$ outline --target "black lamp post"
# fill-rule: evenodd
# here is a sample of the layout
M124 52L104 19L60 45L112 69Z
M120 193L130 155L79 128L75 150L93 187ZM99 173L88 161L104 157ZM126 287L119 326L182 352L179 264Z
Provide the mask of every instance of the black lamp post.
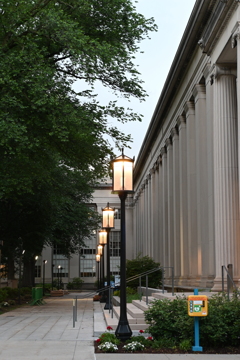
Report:
M96 254L96 260L98 267L97 266L98 271L97 269L98 277L98 290L100 286L100 284L99 286L100 282L100 277L99 270L100 256L99 254Z
M128 193L133 193L133 167L134 159L125 156L122 149L122 154L111 162L113 170L113 193L117 193L121 201L121 245L120 268L120 313L119 322L115 332L116 336L121 340L124 341L130 338L132 334L131 328L130 328L127 317L126 304L126 233L125 210L125 201L127 197Z
M47 260L43 260L43 297L45 294L45 266L47 262Z
M55 264L52 264L52 274L51 272L52 280L52 291L53 289L53 278L54 268Z
M60 284L59 271L61 267L62 266L58 265L58 291L60 288Z
M101 272L100 279L100 290L103 286L103 281L104 283L103 276L104 278L103 269L103 247L102 245L98 245L97 247L98 251L97 250L98 256L99 254L101 259L100 268L100 274Z
M110 207L108 202L107 207L106 206L103 210L102 208L103 215L102 228L105 229L105 230L107 234L107 285L110 289L110 235L110 230L114 228L114 217L115 209ZM104 308L105 309L111 309L111 302L109 294L109 288L107 292L107 297L106 304Z

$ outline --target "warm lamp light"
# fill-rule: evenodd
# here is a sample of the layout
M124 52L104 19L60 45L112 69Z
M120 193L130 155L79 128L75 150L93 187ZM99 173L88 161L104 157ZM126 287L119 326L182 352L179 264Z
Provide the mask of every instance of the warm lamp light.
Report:
M102 251L103 249L102 245L98 245L97 247L98 251L98 255L102 255Z
M132 192L133 190L133 171L134 159L132 159L123 154L123 148L122 150L122 154L118 157L111 161L112 166L113 170L113 192Z
M98 254L96 254L96 261L99 262L100 262L100 255Z
M106 245L107 243L107 231L103 229L101 230L99 230L99 244L102 245Z
M102 223L102 228L111 230L110 229L114 228L114 217L115 209L110 207L108 202L106 207L102 209L103 214Z

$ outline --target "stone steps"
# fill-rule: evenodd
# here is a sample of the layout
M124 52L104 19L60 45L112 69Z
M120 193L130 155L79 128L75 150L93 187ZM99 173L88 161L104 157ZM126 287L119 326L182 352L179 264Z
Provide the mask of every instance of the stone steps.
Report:
M148 328L148 324L146 324L145 319L144 312L150 307L152 302L157 299L162 299L160 300L167 299L172 300L182 296L186 297L193 294L192 292L186 293L178 293L173 296L172 293L163 292L157 291L159 292L154 292L148 296L148 304L146 304L146 298L147 297L143 296L141 301L139 300L134 300L130 303L127 304L127 316L130 327L134 335L138 335L139 330L145 330ZM103 313L106 324L106 329L108 325L111 326L113 330L116 330L118 323L120 315L120 298L117 296L113 296L113 310L104 310L103 308ZM206 293L201 292L201 294L204 294L210 297L215 293Z

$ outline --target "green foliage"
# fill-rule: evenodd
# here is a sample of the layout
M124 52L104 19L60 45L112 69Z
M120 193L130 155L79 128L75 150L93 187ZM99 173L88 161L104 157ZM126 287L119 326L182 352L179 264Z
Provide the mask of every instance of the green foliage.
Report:
M151 346L154 349L159 349L163 348L174 349L176 348L176 340L173 338L162 338L158 339L154 339Z
M215 295L209 300L208 311L209 315L206 317L201 319L200 324L201 331L200 334L200 340L204 346L239 346L240 342L239 334L240 322L240 302L239 297L235 295L229 301L226 293L223 294Z
M140 255L138 255L136 259L126 261L126 275L127 279L133 276L138 275L147 271L150 270L160 267L160 263L156 262L151 258L148 256L140 257ZM148 286L154 288L158 288L161 284L162 274L162 270L158 270L158 271L148 275ZM139 285L139 279L136 280L130 281L129 280L128 285L136 289ZM144 276L141 280L141 284L142 286L146 286L146 276Z
M1 303L7 300L7 291L3 289L0 289L0 303Z
M127 303L131 303L134 300L139 300L140 298L140 294L138 294L134 288L128 287L126 289L126 297ZM120 298L120 290L115 290L113 294L115 296L119 296Z
M185 298L181 298L175 299L171 301L167 299L161 300L155 300L152 306L145 313L145 317L146 321L149 325L148 331L156 340L163 339L174 339L177 345L183 340L186 339L191 339L193 331L193 318L189 317L187 311L187 302Z
M79 290L81 289L84 282L81 278L77 277L73 278L73 281L68 283L67 285L67 289L72 290Z
M104 332L99 338L99 343L102 344L106 342L110 342L116 345L119 345L120 344L120 340L116 337L114 333L106 332Z
M167 347L178 346L184 350L188 349L193 341L194 337L194 321L193 317L189 317L187 311L187 300L183 297L171 301L166 299L154 301L153 305L145 313L145 318L150 327L146 330L155 338L153 347ZM200 340L201 346L212 347L239 346L240 342L239 336L240 320L240 302L238 295L234 295L229 301L226 294L220 294L212 296L208 300L208 316L200 318ZM168 344L170 338L171 344Z
M101 0L69 0L64 2L23 0L18 2L8 1L1 1L0 46L0 193L1 240L5 243L2 250L3 256L13 263L19 252L20 245L25 249L24 260L28 261L41 252L44 245L59 245L67 256L76 251L98 226L99 219L86 204L91 202L93 189L97 182L109 173L109 156L113 156L113 150L108 138L112 139L118 147L128 146L131 136L120 131L117 126L111 126L112 119L122 122L141 119L140 115L118 105L117 100L104 105L99 103L93 90L96 84L107 87L114 93L128 98L132 96L142 100L146 95L136 67L133 62L135 53L139 50L139 42L148 36L148 32L156 30L153 19L146 19L136 12L131 0ZM72 86L78 80L78 86Z
M147 348L151 347L153 342L149 340L143 336L141 335L137 335L139 336L133 336L129 339L126 342L126 344L134 342L142 343L140 344L145 345L143 346Z
M179 345L180 350L184 351L188 351L191 350L192 346L192 341L188 339L184 339L186 340L182 340Z

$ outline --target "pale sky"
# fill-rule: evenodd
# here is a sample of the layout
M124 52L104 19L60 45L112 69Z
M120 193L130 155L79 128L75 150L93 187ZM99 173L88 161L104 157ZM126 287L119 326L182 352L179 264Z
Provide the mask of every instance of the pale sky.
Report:
M139 0L136 4L138 12L143 14L147 18L154 17L155 21L158 26L158 32L150 33L151 40L145 39L141 45L141 51L144 51L144 54L139 54L136 58L136 63L139 64L139 70L145 83L144 88L149 95L144 103L140 103L134 99L130 105L134 110L144 115L142 123L137 122L125 124L121 128L126 133L131 133L132 137L134 141L131 145L132 149L125 149L126 156L137 157L157 103L178 47L196 0L173 0L169 1L163 0Z
M165 0L133 0L138 12L142 14L147 18L153 17L158 27L158 31L149 34L151 39L145 39L140 45L140 49L143 53L136 54L135 62L138 66L138 69L141 74L141 78L144 82L143 86L149 96L147 97L145 102L141 103L133 97L130 102L121 98L118 105L132 108L133 111L144 115L142 122L130 122L126 124L122 124L117 122L113 124L126 134L131 134L133 141L130 145L131 149L125 148L124 153L128 156L137 158L139 152L149 124L156 106L164 84L188 21L196 0L170 0L169 2ZM111 100L116 100L109 90L101 89L100 91L96 86L95 90L99 95L97 99L105 105ZM120 153L116 148L115 152L117 157ZM78 88L77 83L74 87Z

